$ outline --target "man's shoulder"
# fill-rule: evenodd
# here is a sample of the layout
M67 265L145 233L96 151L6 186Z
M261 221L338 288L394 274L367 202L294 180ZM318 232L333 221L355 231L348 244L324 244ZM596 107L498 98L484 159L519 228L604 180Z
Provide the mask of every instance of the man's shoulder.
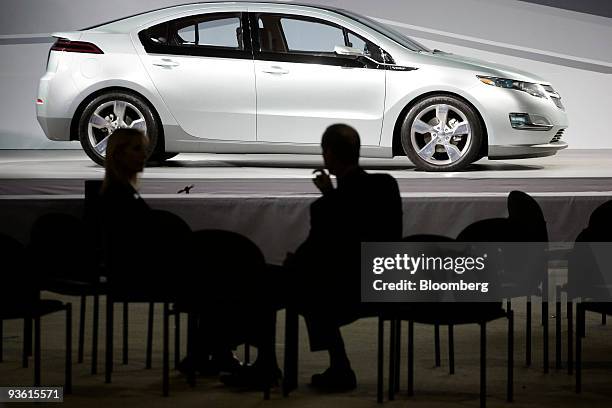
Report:
M368 173L368 177L370 181L370 186L375 189L380 190L387 190L391 191L398 190L398 185L397 181L394 177L389 174L385 173Z

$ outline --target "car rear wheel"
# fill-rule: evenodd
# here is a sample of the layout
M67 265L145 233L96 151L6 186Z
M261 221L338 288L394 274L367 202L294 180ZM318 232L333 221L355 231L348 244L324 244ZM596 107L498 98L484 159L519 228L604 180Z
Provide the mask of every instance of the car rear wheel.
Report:
M425 98L410 109L402 125L401 134L402 145L407 156L418 169L429 171L459 171L478 159L482 140L483 131L476 110L460 99L452 96L440 95Z
M127 92L109 92L95 98L87 104L80 118L78 128L79 139L86 154L96 163L103 166L106 153L106 148L109 136L118 128L137 128L147 135L149 142L147 153L149 158L158 159L164 155L163 146L159 146L159 125L150 107L140 98Z

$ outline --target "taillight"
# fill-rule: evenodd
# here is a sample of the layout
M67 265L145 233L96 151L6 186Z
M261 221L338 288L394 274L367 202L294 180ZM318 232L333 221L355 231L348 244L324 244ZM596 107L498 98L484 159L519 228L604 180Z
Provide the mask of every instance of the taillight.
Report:
M82 53L103 54L103 51L94 44L93 43L78 41L72 41L62 38L60 38L55 42L51 48L51 51L71 52Z

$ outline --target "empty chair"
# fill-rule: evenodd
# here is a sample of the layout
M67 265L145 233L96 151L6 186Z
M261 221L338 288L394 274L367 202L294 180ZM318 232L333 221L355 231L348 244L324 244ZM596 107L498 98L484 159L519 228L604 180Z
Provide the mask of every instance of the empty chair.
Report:
M142 226L143 229L139 235L141 240L137 242L127 242L128 247L117 247L111 238L107 251L106 277L107 281L107 301L105 382L111 383L113 368L113 330L114 303L164 303L164 356L167 356L168 338L167 332L168 328L169 303L175 302L176 287L179 283L179 272L185 268L184 260L194 255L189 250L190 227L178 216L169 212L160 210L152 210ZM162 392L164 396L168 395L169 380L167 376L169 361L164 357Z
M40 299L40 291L41 283L39 279L39 275L27 258L23 246L12 238L5 235L0 235L0 257L3 263L2 273L0 275L0 322L11 319L24 319L24 336L23 365L28 366L30 334L27 329L34 320L34 386L42 386L41 371L41 317L61 310L66 312L65 328L66 332L65 345L65 373L64 392L70 393L72 389L71 354L72 318L72 311L70 302L65 304L58 300L52 300ZM0 344L2 341L2 336L0 336Z
M546 224L542 211L538 203L526 193L519 191L512 191L508 197L507 206L509 214L507 218L496 218L477 221L469 226L456 238L460 241L475 241L475 237L481 237L484 241L493 242L523 243L532 242L541 244L523 245L504 245L505 264L502 272L499 276L507 303L507 308L511 307L511 298L526 296L526 334L525 361L527 366L531 365L532 357L531 347L532 327L532 296L542 297L543 357L543 371L548 373L549 367L548 334L548 260L546 252L546 243L548 239Z
M91 240L82 221L76 217L68 214L56 213L51 213L40 216L34 223L31 230L28 251L35 269L39 273L41 281L41 289L65 295L80 297L79 333L78 338L78 362L83 362L86 306L87 297L93 297L94 306L93 325L92 364L91 370L94 375L97 370L98 296L104 293L104 285L99 282L100 264L100 259L95 250L96 246Z
M488 322L501 318L508 318L508 351L507 400L512 402L513 396L513 335L514 315L512 310L503 310L501 302L454 302L450 303L440 302L438 303L411 303L404 307L399 308L395 314L396 319L408 321L408 395L413 395L414 391L414 323L437 325L446 325L450 327L463 324L478 324L480 328L480 407L486 406L486 326ZM470 225L458 235L465 242L493 242L484 234L489 230L479 227L485 223L480 222ZM427 242L426 238L430 237L430 242L449 242L449 238L430 236L416 236L406 240L414 242ZM397 375L400 370L390 370L391 375ZM390 397L393 397L394 388L390 387ZM392 336L391 350L394 349L393 334ZM507 222L495 220L494 222L503 224ZM389 384L397 384L394 379ZM452 337L450 347L452 347Z
M587 310L604 315L612 315L612 302L609 302L611 289L609 283L609 275L612 271L612 258L610 254L612 250L612 201L608 201L597 208L591 215L588 226L578 236L568 264L568 313L572 304L569 299L581 298L576 307L576 326L575 333L576 349L575 376L576 392L580 393L582 389L582 339L585 335L586 322L585 317ZM568 327L568 336L572 335L571 323ZM572 316L568 314L568 324Z

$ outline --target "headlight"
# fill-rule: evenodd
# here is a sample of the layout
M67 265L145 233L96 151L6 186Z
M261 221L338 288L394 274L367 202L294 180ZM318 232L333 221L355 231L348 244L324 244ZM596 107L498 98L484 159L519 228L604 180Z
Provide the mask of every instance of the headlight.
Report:
M485 84L509 89L513 89L525 92L531 95L536 97L545 98L546 94L544 88L539 84L508 79L495 77L485 76L477 76L480 81Z

